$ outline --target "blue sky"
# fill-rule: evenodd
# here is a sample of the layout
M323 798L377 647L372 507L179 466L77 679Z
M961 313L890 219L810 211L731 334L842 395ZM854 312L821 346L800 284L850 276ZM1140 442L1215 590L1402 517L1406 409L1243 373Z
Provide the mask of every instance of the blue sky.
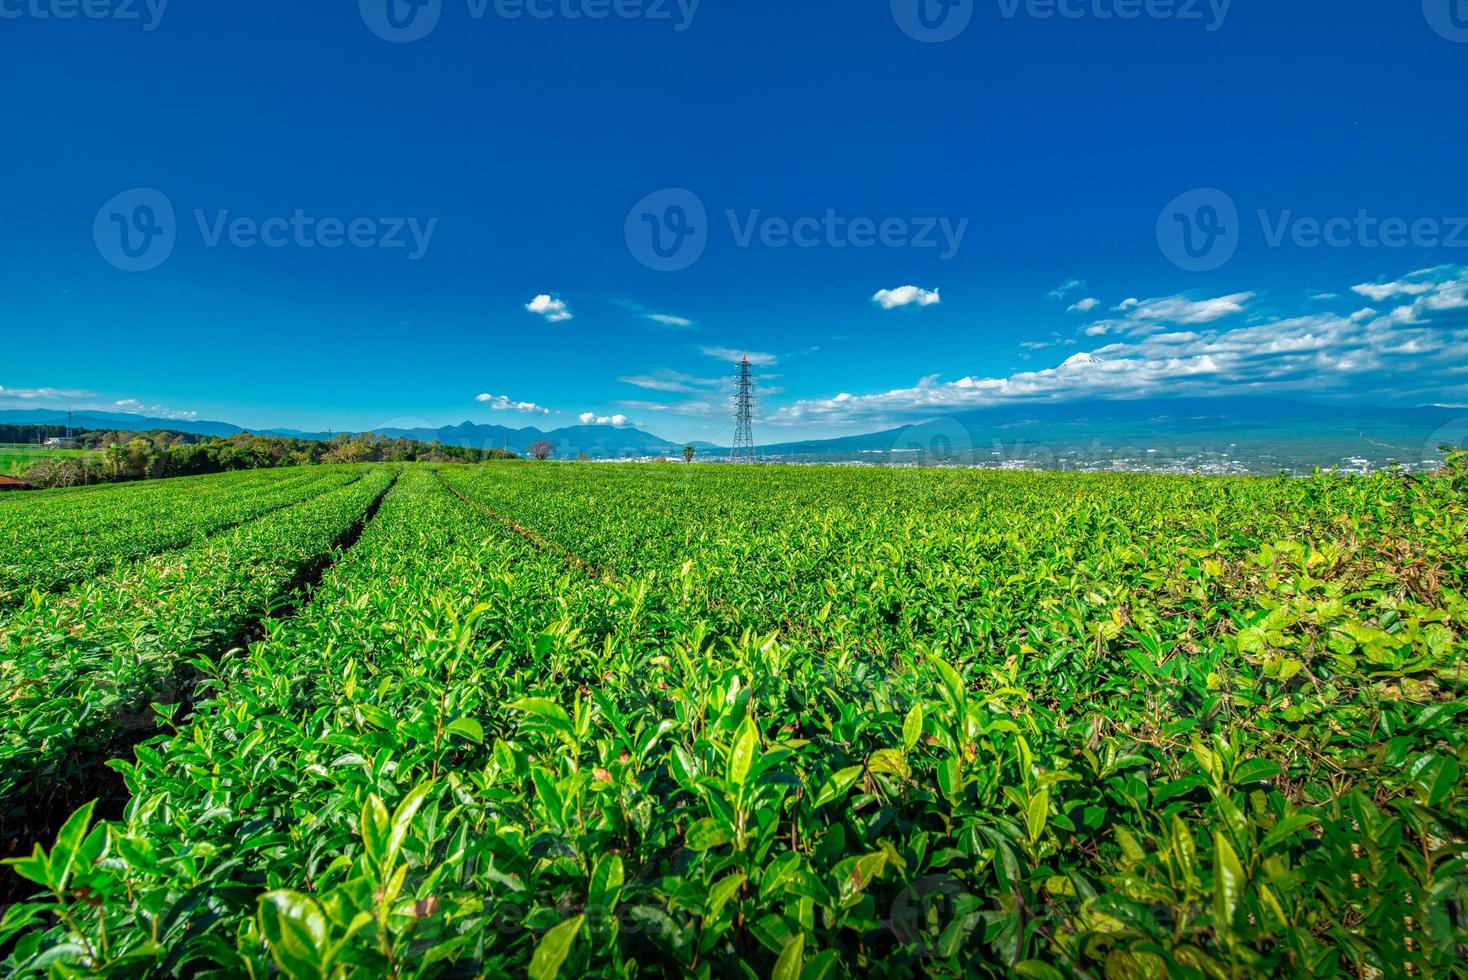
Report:
M635 424L672 439L728 439L727 380L735 353L751 352L761 377L761 442L862 431L996 401L1256 391L1390 403L1468 404L1468 101L1468 12L1461 1L964 0L948 12L910 0L439 0L344 3L165 4L160 0L91 0L93 16L64 17L76 0L0 0L0 79L6 92L0 248L0 407L105 407L313 429L470 420L552 428L587 417Z

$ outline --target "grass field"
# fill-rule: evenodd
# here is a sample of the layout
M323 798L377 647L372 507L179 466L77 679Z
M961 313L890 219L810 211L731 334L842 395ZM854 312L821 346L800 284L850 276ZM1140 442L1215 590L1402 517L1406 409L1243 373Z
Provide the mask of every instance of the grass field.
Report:
M0 443L0 475L19 477L32 463L45 458L69 458L87 455L87 451L78 449L53 449L32 445Z
M13 903L0 922L0 967L7 975L432 976L1063 977L1446 976L1468 971L1464 707L1468 566L1468 468L1460 458L1442 475L1293 480L780 467L556 464L330 467L0 497L0 807Z

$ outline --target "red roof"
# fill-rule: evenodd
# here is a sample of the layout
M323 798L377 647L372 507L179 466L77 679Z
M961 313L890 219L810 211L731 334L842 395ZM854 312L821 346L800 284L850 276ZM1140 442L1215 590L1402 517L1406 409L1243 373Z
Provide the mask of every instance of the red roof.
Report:
M23 481L8 476L0 475L0 487L22 487L27 485Z

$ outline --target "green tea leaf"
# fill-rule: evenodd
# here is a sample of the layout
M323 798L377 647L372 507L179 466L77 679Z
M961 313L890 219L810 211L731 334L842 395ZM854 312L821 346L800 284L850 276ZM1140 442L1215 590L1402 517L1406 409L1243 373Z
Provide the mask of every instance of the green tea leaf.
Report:
M602 857L597 863L593 871L588 891L588 907L595 910L600 917L609 916L614 913L621 894L624 878L623 862L621 856L609 854Z
M556 980L585 919L585 915L578 915L562 922L545 933L536 944L529 967L528 973L531 980Z
M459 718L449 723L445 728L445 732L450 735L457 735L466 739L477 745L483 745L485 734L482 726L477 720L470 718Z
M732 831L721 822L711 818L705 818L696 822L690 827L685 836L685 844L690 850L705 851L729 843L733 838Z
M903 741L905 751L910 751L917 745L922 735L924 719L924 710L921 702L917 702L911 708L904 719L903 728Z
M275 890L260 897L258 915L261 932L273 958L280 969L290 977L324 977L330 962L327 955L328 939L328 923L322 909L313 899L289 890Z
M568 734L573 734L574 730L570 717L561 706L547 699L533 697L520 699L508 705L512 709L522 712L547 723L556 730Z
M814 806L820 808L845 798L850 789L862 776L865 767L859 765L846 768L834 773L825 781L815 799Z
M736 733L730 750L727 768L727 779L731 784L742 785L746 780L759 746L759 733L752 718L746 716Z
M771 975L771 980L800 980L802 970L804 963L805 933L801 932L795 935L784 947L779 956Z
M734 872L721 879L710 888L706 912L706 916L711 919L716 918L728 902L735 895L746 880L745 875L741 872Z
M1245 874L1237 855L1222 831L1215 832L1213 864L1214 882L1214 915L1221 928L1230 928L1245 885Z
M1041 790L1032 797L1028 806L1026 814L1026 824L1030 842L1035 842L1039 841L1046 827L1049 815L1049 791Z

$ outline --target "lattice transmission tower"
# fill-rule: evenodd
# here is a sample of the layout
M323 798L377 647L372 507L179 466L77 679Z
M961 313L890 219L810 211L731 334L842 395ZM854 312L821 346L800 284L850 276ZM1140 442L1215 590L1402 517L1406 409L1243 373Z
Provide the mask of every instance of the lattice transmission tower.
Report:
M730 458L731 462L753 462L755 458L755 447L753 435L754 381L748 356L744 355L739 363L735 378L736 388L734 397L735 417L735 429Z

